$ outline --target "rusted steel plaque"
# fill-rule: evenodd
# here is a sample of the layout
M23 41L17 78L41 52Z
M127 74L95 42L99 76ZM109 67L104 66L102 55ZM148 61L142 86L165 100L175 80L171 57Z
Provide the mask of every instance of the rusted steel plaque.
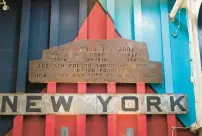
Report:
M147 48L145 43L138 42L124 39L114 39L112 40L83 40L72 42L62 46L59 46L49 49L43 51L43 56L41 60L35 60L30 62L29 77L29 81L37 83L43 82L44 83L50 82L73 83L77 82L98 83L118 82L121 83L135 83L139 82L152 83L162 83L162 64L159 62L153 62L149 61L149 57Z
M187 103L187 97L182 94L164 94L160 95L156 94L0 94L0 115L16 115L20 114L25 115L45 115L49 114L64 115L92 114L186 114L188 110Z

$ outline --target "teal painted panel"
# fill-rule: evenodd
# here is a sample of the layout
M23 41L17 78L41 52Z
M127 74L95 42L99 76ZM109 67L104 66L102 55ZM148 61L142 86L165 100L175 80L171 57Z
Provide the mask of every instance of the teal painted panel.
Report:
M142 33L143 31L142 37L143 43L144 41L147 45L149 53L149 57L151 61L158 61L163 63L162 53L162 49L161 30L161 20L160 15L161 17L160 10L160 1L158 0L142 0L142 21ZM151 84L152 88L157 92L159 93L163 93L167 92L165 90L164 79L162 84Z
M155 61L159 61L163 63L163 71L165 76L162 84L151 84L152 88L158 93L183 93L187 94L188 98L188 106L195 108L193 88L192 84L190 81L190 72L189 41L186 20L186 15L185 11L182 11L181 19L182 23L179 31L179 35L175 38L171 35L176 29L177 26L175 21L173 24L168 22L168 7L172 7L175 1L171 1L163 0L141 0L141 2L133 0L128 0L124 1L120 0L116 0L106 3L106 0L99 0L99 1L103 7L113 19L115 26L120 35L124 38L140 41L146 42L148 47L150 60ZM178 117L186 127L190 126L196 119L195 110L190 110L187 115L179 115ZM143 23L139 23L137 19L141 18ZM166 51L167 49L171 50L171 53ZM142 30L141 33L138 31Z
M101 4L105 11L107 11L112 18L114 21L115 19L114 13L115 11L114 10L115 6L115 2L117 2L117 0L98 0L100 4ZM123 0L122 3L124 3Z
M191 76L191 72L189 50L189 40L187 24L186 19L186 12L185 10L181 10L181 26L178 33L177 37L173 37L173 33L176 29L178 25L178 22L179 18L177 13L176 18L176 19L174 23L170 23L170 35L171 43L172 61L173 77L174 93L183 93L187 94L188 98L188 106L190 110L189 109L188 115L180 115L178 116L180 120L182 120L185 126L189 126L193 123L194 123L196 119L195 106L195 102L193 85L191 82L190 78Z
M139 1L138 5L136 0L128 0L124 1L120 0L114 0L114 3L110 2L106 2L106 0L99 0L99 1L103 7L110 15L114 21L116 29L123 38L146 42L148 47L150 60L154 61L158 61L162 62L162 51L161 34L161 30L160 5L160 1L158 0L145 0ZM152 84L152 88L159 93L165 93L164 84L165 83L161 84ZM139 22L142 24L136 24L134 23L139 21L139 17L142 17L142 22ZM142 28L141 37L139 33L139 32ZM139 30L135 30L135 28L140 28ZM139 9L143 9L140 12ZM140 16L137 14L141 14Z
M160 9L160 1L158 0L142 0L142 17L143 21L142 25L143 37L143 41L146 42L148 48L150 60L155 61L162 61L162 50L161 43L162 45L161 36L161 26Z
M134 29L133 12L133 1L131 0L116 0L115 3L115 13L114 13L115 15L114 20L115 26L117 30L122 37L123 38L129 39L133 39L134 41L135 37Z

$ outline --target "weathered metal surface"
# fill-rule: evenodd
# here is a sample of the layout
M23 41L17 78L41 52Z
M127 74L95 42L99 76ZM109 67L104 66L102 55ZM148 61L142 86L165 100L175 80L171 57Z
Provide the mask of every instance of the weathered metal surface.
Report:
M162 66L160 62L153 62L149 61L148 51L146 45L142 43L134 41L122 39L115 39L111 40L83 40L79 41L71 42L63 46L56 47L43 51L43 55L42 60L30 61L29 80L32 82L62 82L64 83L73 82L104 83L110 82L133 83L141 82L152 83L158 83L162 82Z
M134 136L134 132L133 128L127 128L126 132L126 136Z
M62 127L61 130L61 136L68 136L68 128L66 127Z
M183 114L187 113L188 108L187 107L187 99L185 95L176 94L172 94L166 95L168 94L161 95L145 94L0 94L0 115L14 115L18 114L29 115L38 115L53 114L62 115L95 114Z

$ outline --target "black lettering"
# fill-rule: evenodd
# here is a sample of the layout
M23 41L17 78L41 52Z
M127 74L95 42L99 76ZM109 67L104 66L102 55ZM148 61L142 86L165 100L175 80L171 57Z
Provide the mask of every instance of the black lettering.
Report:
M13 97L13 101L12 103L9 97L10 96L2 96L2 101L1 112L6 112L6 105L7 103L12 111L13 112L17 112L17 98L18 100L17 96L15 96Z
M162 110L159 106L161 102L160 98L157 96L147 96L147 111L150 111L151 113L151 106L153 106L160 112L162 112ZM152 101L153 101L153 102L152 103ZM154 103L154 101L155 101L155 102Z
M66 58L64 58L65 63L67 61L69 60ZM63 68L65 66L63 65L60 67Z
M58 112L61 105L62 105L65 111L65 112L69 112L70 108L73 98L73 96L69 96L68 102L67 103L64 96L59 96L57 103L54 96L51 96L51 99L53 107L54 112Z
M41 96L27 96L26 108L26 112L41 112L41 109L39 108L33 108L30 106L36 106L36 102L31 102L34 100L41 100Z
M113 96L109 96L106 101L103 100L101 96L97 96L97 97L100 101L103 106L103 112L107 112L107 106L112 97Z
M137 97L133 96L124 96L123 98L122 96L122 101L121 102L122 106L122 110L125 111L135 111L139 110L138 99ZM135 107L131 108L126 108L125 103L126 100L134 100L135 104Z
M175 106L178 106L182 111L186 111L186 110L180 103L180 102L184 97L185 96L181 96L174 101L174 97L172 96L170 96L171 106L171 111L174 111L175 110Z

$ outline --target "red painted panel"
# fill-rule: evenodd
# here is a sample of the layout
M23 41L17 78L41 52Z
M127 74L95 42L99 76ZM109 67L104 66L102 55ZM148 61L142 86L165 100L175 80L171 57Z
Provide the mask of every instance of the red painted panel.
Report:
M107 18L105 13L103 11L99 4L96 3L90 13L88 17L88 26L91 26L89 27L88 28L88 39L106 39L106 18Z
M147 115L147 130L148 136L167 136L167 124L166 115Z
M96 3L90 13L88 17L88 26L91 26L87 28L88 33L88 39L106 39L106 15L101 8L99 4ZM87 116L87 136L107 136L107 116L105 115L94 115L90 116ZM100 84L100 85L93 84L89 84L87 89L87 93L107 93L107 86L105 85Z
M177 129L177 136L198 136L200 135L196 133L195 135L192 134L189 129ZM177 127L184 127L181 123L177 120Z
M133 128L134 132L134 135L138 136L138 128L137 130L138 122L137 124L138 120L137 115L117 115L117 134L120 135L125 135L126 133L127 128ZM136 85L134 84L117 84L117 93L136 93Z
M86 136L86 115L78 115L77 118L77 136ZM78 83L78 93L86 93L86 83Z
M116 136L117 135L116 122L116 115L108 115L108 136ZM108 83L107 86L107 92L110 93L116 93L116 83Z
M116 116L116 115L108 115L108 136L116 136L117 134L117 128L116 121L117 123L116 119L117 121Z
M45 116L24 116L24 123L23 132L23 136L27 136L28 133L29 135L30 136L43 136L46 134L44 133L45 127Z
M168 135L169 136L177 136L177 133L176 129L172 129L172 127L176 127L177 125L176 116L174 115L167 115L167 121L168 133L167 131Z
M45 128L45 136L54 136L55 134L55 116L53 115L46 115ZM54 83L48 83L47 86L47 93L56 93L56 85L58 84Z
M88 136L107 136L107 116L105 115L87 115L86 134ZM87 84L87 93L105 93L107 92L107 88L106 84Z
M77 136L86 136L86 115L78 115L77 118Z
M63 127L67 127L68 129L68 134L71 136L76 136L77 128L77 118L76 114L75 116L70 116L66 115L68 116L64 115L66 116L56 116L56 120L55 127L56 131L55 129L55 136L61 136L61 128Z
M138 115L138 121L137 119L138 123L138 136L147 136L147 119L146 115ZM146 92L145 87L145 83L138 83L136 84L137 88L137 93L141 93L144 94Z
M14 130L13 128L13 136L22 136L23 132L23 116L21 115L19 116L18 116L14 119L13 126Z
M75 115L66 115L64 116L56 116L55 119L56 117L56 122L55 127L56 131L55 136L60 136L62 126L63 127L67 127L68 129L68 133L70 136L73 135L71 136L76 136L77 132L77 116ZM77 85L76 83L74 84L58 84L57 87L57 93L77 93Z
M87 127L86 134L88 136L107 136L107 116L105 115L96 115L90 116L92 115L87 115L87 125L86 123Z
M132 128L134 131L134 135L138 136L136 135L138 134L137 125L137 115L117 115L117 134L120 135L126 135L126 132L127 128Z
M168 116L164 115L147 115L147 126L148 136L167 136L167 121L166 117ZM150 87L146 86L146 93L155 93Z

